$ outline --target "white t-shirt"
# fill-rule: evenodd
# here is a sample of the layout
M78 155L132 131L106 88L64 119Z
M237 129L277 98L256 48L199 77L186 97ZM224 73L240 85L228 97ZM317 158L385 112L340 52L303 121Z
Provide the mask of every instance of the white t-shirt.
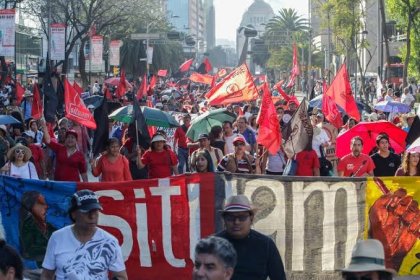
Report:
M240 134L238 133L234 133L230 136L224 136L224 140L226 144L227 154L232 153L234 153L235 150L234 149L233 141L236 137L241 136L242 138L244 137ZM248 144L245 139L246 145L248 145Z
M408 93L409 94L402 94L401 97L401 102L409 106L411 106L412 102L416 100L415 99L412 94Z
M17 166L12 163L10 165L10 171L8 175L16 178L31 179L39 179L38 176L36 169L33 163L29 161L23 165L19 167Z
M58 230L54 232L49 240L45 256L42 267L46 269L55 271L55 275L57 280L65 279L70 280L92 280L103 280L108 279L108 271L119 272L125 270L125 265L122 256L121 249L116 238L102 229L98 228L91 240L83 244L77 240L72 231L73 224Z
M318 131L318 134L315 135L315 130L312 142L312 148L317 154L318 158L322 157L321 156L320 147L321 145L329 142L330 140L330 139L324 129L317 127L313 129L319 130Z

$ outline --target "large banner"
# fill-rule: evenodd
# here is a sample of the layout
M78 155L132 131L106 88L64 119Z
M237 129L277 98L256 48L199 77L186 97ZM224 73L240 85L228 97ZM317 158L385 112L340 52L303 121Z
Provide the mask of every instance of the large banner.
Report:
M14 57L15 53L15 34L16 30L15 17L15 9L4 9L0 11L0 56Z
M120 49L122 42L121 40L113 40L110 42L109 49L109 64L113 66L119 66L120 62Z
M65 38L66 30L66 25L63 23L55 23L50 25L51 31L51 60L63 60L65 59L65 55L66 37Z
M100 72L102 71L103 63L103 36L97 35L91 37L91 55L92 53L90 60L91 65L90 70L92 72Z
M195 245L199 239L221 230L223 226L220 214L225 198L237 194L246 194L258 210L254 222L255 229L273 238L282 256L289 279L338 279L338 271L349 263L353 246L370 227L364 217L371 199L368 191L366 204L366 179L327 178L321 182L318 178L284 177L266 176L244 175L239 176L208 173L175 176L170 178L108 183L70 183L16 179L8 177L0 177L1 218L0 227L0 238L4 235L9 243L20 249L26 260L26 265L35 267L42 262L42 257L31 246L36 239L38 248L43 243L46 247L47 239L37 238L38 224L45 224L50 231L71 223L67 215L67 211L71 195L77 190L87 188L99 194L103 208L99 220L99 225L117 237L121 245L129 277L134 280L138 274L145 279L173 279L173 274L178 279L191 279ZM415 265L416 254L420 253L416 245L398 255L403 261L399 270L400 274L420 275L420 267ZM39 223L32 221L41 215L31 215L31 200L41 200L39 194L43 195L48 208L45 223ZM416 180L393 178L393 184L409 185L407 192L411 209L415 209L413 201L419 199L419 192L413 192ZM400 193L390 185L389 191L401 197ZM385 248L395 245L385 243ZM414 242L419 243L418 234ZM368 178L368 186L372 183Z

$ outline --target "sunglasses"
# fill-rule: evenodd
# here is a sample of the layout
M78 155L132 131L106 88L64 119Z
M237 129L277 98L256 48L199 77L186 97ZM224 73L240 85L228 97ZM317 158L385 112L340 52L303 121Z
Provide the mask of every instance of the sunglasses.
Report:
M16 149L15 152L15 154L23 154L24 156L25 152L25 151L21 149Z
M241 142L237 143L235 143L234 146L245 146L245 144Z
M354 275L346 275L345 278L345 280L372 280L372 277L369 275L358 276Z
M243 222L247 220L250 216L251 215L243 215L237 216L231 215L228 215L224 216L225 221L230 222L235 222L237 220L241 222Z

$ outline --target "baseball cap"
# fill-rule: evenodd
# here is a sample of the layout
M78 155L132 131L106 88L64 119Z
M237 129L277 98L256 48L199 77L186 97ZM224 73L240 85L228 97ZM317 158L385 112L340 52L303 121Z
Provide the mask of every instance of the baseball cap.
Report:
M244 138L240 136L235 137L233 140L233 142L234 146L237 142L241 142L245 144L246 143Z
M99 200L97 196L93 191L86 189L76 192L73 196L71 202L71 209L76 210L78 210L83 213L86 213L92 210L96 210L97 209L102 210Z

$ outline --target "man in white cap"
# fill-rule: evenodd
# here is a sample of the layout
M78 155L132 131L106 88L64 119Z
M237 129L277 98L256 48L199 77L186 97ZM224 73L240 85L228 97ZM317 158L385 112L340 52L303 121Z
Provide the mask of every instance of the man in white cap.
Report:
M395 270L386 268L385 265L385 259L384 250L383 246L381 242L375 239L369 239L367 240L362 240L358 241L353 249L352 255L350 263L346 268L342 270L342 275L343 279L348 280L391 280L396 273Z
M267 279L268 276L271 280L281 280L286 279L283 263L278 250L274 242L271 238L251 229L255 214L256 209L252 207L248 198L244 195L236 195L228 198L222 212L222 216L224 221L225 230L215 235L227 239L233 246L237 253L237 263L232 279L235 280L246 280Z

